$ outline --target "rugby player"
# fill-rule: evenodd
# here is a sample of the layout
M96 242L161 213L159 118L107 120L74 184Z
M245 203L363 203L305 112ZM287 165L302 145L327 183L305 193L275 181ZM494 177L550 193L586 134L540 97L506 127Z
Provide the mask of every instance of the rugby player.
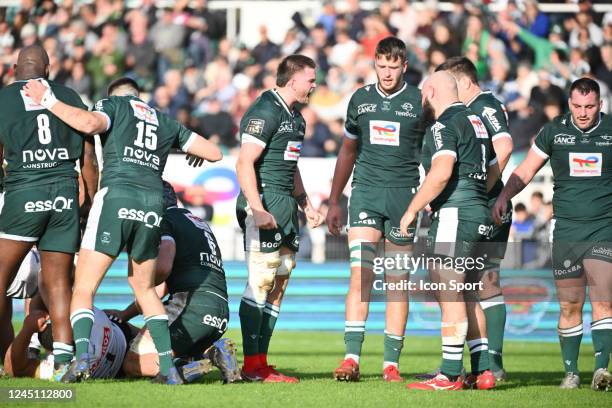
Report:
M295 266L295 254L299 247L298 204L302 209L311 228L317 227L323 220L322 215L313 208L305 191L297 164L299 158L305 130L305 122L301 114L295 109L297 104L306 104L315 88L315 63L310 58L300 55L290 55L282 60L277 71L276 88L263 93L246 112L240 123L241 148L236 166L237 175L241 190L236 206L238 222L243 230L248 274L248 281L242 297L239 311L243 341L244 363L242 374L243 379L252 381L297 383L297 378L283 375L268 364L267 357L268 349L290 274Z
M386 255L390 257L413 243L415 235L414 225L406 235L400 231L400 219L415 193L419 184L419 156L424 132L421 123L421 92L408 84L402 79L407 67L405 43L396 37L388 37L378 42L374 65L378 82L358 89L353 95L349 103L343 141L336 165L331 189L327 219L329 231L335 235L339 235L343 223L339 201L354 167L349 213L349 243L351 275L346 303L345 340L346 350L344 360L334 372L334 378L343 381L359 381L359 362L365 331L372 279L365 274L372 274L371 268L362 270L365 263L361 256L363 243L377 243L383 238L386 243ZM391 382L402 381L399 371L399 358L403 345L405 328L408 314L408 294L397 291L387 297L384 345L383 380ZM407 279L407 272L393 271L394 276L387 272L386 280Z
M131 78L121 78L111 83L108 90L109 98L98 101L93 112L72 107L58 100L50 88L40 81L30 80L25 87L26 93L71 127L87 134L100 134L103 147L104 168L100 191L96 194L79 253L71 309L71 321L74 333L78 365L65 376L64 381L79 381L90 376L88 349L91 327L94 322L93 297L106 272L123 248L127 248L130 261L128 281L134 292L159 355L160 374L170 384L180 383L180 379L172 361L168 321L163 305L156 293L154 283L155 265L160 243L160 227L164 208L161 176L170 148L178 143L182 150L197 157L211 161L221 160L222 154L218 147L180 124L163 113L156 111L139 98L139 87Z
M111 320L104 312L94 307L95 321L91 333L89 344L91 378L101 379L114 378L123 376L121 369L128 345L138 331L136 327ZM54 376L54 356L53 353L42 359L28 355L28 347L32 336L38 333L42 345L46 348L52 347L51 340L52 325L49 321L47 311L37 307L25 317L22 329L15 338L6 353L5 360L5 368L8 375L16 377L27 377L50 380L57 380ZM33 303L43 304L37 301L33 299Z
M162 297L169 293L170 297L164 305L169 318L170 335L172 348L175 358L195 360L182 365L178 370L185 381L192 382L209 372L213 365L219 368L226 383L231 383L241 379L236 358L236 346L229 338L220 339L227 329L229 318L226 282L220 248L209 225L186 209L177 207L177 198L171 185L164 181L164 196L166 209L161 227L162 233L161 242L156 271L156 283L161 282L162 288L158 292ZM159 359L148 331L145 327L131 344L124 363L124 370L128 376L143 376L156 377L159 372ZM127 321L140 313L134 303L119 314L121 321Z
M428 256L443 257L447 259L474 257L478 243L482 238L480 226L486 223L488 217L487 194L487 178L488 168L497 169L491 173L497 175L498 169L487 131L480 118L459 101L456 80L449 73L441 71L433 74L423 83L423 115L427 124L430 117L435 117L435 123L427 128L423 144L422 162L427 174L422 186L412 200L401 220L401 230L407 233L409 226L416 221L418 212L430 205L433 212L433 219L428 238ZM408 388L428 390L459 390L463 388L462 367L463 351L468 329L468 318L473 317L467 308L462 292L450 290L437 293L442 313L441 327L443 359L439 375L429 380L408 384ZM493 388L495 380L489 369L488 353L483 348L482 358L474 385L479 389ZM433 281L449 285L449 281L465 282L465 274L440 265L430 271Z
M54 329L53 334L54 341L53 350L57 376L62 376L73 357L73 340L69 317L69 307L72 293L69 278L73 265L74 254L78 248L80 236L79 201L79 186L77 178L76 162L79 158L85 187L83 209L87 208L97 187L97 166L92 138L85 138L73 128L61 121L45 107L25 93L26 81L33 79L44 81L45 86L62 98L71 109L86 109L77 92L58 84L45 81L49 72L49 57L40 45L25 46L19 53L15 70L16 82L0 90L0 140L4 158L8 163L6 176L4 180L4 203L0 215L0 315L6 315L3 309L7 306L6 291L24 258L35 243L40 252L42 268L42 280Z
M512 219L512 205L508 205L508 211L502 218L502 224L498 226L492 218L485 224L487 233L483 248L487 253L487 265L478 281L483 283L483 288L478 295L486 322L487 339L483 337L484 331L477 326L468 328L467 344L473 356L478 353L488 341L488 349L492 371L498 381L505 379L506 374L503 368L502 354L504 330L506 318L506 309L499 279L499 267L505 253ZM436 71L447 71L456 78L459 100L479 116L487 129L494 148L500 173L503 171L509 160L513 146L504 105L489 91L483 91L478 84L476 68L470 60L464 57L452 57L436 68ZM488 193L489 205L491 210L504 185L500 178ZM477 318L482 317L480 311L476 314ZM471 365L478 366L477 360ZM480 325L485 323L479 320Z
M510 176L493 209L493 216L499 224L507 210L508 202L526 186L549 159L554 179L552 247L553 274L560 306L558 329L562 357L566 374L560 388L576 389L580 386L578 367L579 350L583 332L582 312L585 300L585 289L588 284L592 311L591 331L595 353L595 365L591 385L594 390L612 390L612 376L608 370L612 343L612 232L612 120L601 112L602 103L599 85L590 78L580 78L570 85L569 112L554 119L541 129L526 157Z

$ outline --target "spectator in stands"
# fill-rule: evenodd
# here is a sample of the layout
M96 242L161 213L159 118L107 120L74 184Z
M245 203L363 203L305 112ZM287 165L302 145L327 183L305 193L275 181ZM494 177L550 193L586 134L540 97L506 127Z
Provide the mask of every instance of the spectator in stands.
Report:
M252 55L254 59L257 64L264 65L271 60L279 56L279 46L271 41L268 36L268 31L266 26L262 25L259 29L260 38L260 42L256 45L252 51Z
M66 86L75 90L82 98L89 99L92 89L91 77L86 73L85 67L83 63L79 61L74 63L71 70L70 75L66 82Z
M526 26L531 33L539 37L544 38L548 37L549 23L549 19L547 15L539 10L538 2L534 0L528 0L524 2L525 12L525 20Z
M186 32L185 28L178 19L175 21L173 10L172 8L165 8L162 12L161 17L151 28L149 36L156 50L159 54L157 68L157 74L158 78L162 78L164 73L171 67L181 67L184 58L183 51L183 45Z
M551 83L551 74L546 70L541 70L538 72L539 80L538 85L532 89L529 101L530 105L540 112L544 112L544 106L548 100L555 100L561 102L562 106L565 105L566 98L565 94L561 88Z
M236 125L231 115L226 111L222 110L222 104L216 99L210 99L207 104L207 111L199 120L199 127L203 136L217 144L221 145L227 149L233 148L237 146L238 142L236 135L237 130Z
M155 83L154 75L156 66L157 57L154 45L149 37L148 28L148 21L145 14L136 11L135 13L131 14L131 18L129 24L129 31L130 35L126 51L125 60L126 70L128 70L128 75L137 81L144 90L151 91Z
M524 204L522 203L517 203L514 208L513 216L513 220L510 232L510 240L517 242L522 240L533 239L535 228L533 217L528 212Z

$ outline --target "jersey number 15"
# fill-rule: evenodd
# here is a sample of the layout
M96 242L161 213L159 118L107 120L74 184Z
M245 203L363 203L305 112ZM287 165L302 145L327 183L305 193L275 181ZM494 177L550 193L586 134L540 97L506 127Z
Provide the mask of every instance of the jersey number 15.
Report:
M136 126L138 130L138 134L136 139L133 144L141 148L146 148L150 150L157 150L157 137L156 133L157 127L151 125L144 122L138 122Z

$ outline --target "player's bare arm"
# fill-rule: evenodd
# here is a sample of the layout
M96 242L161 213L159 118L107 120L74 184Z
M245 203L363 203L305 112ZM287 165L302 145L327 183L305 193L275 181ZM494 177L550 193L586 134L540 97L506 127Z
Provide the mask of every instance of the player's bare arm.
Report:
M532 148L528 152L526 157L514 171L508 180L504 188L498 198L493 209L493 217L496 223L501 224L502 217L507 211L507 202L524 189L527 184L532 180L535 175L545 163L547 160L542 157Z
M187 149L188 154L186 158L191 166L197 167L204 162L197 160L199 159L211 162L216 162L222 159L223 155L219 147L214 143L199 135L193 141Z
M49 317L46 312L39 310L33 310L28 314L24 320L22 329L12 342L8 349L4 361L6 373L15 377L34 377L40 364L40 360L29 359L27 351L33 334L44 330L47 325L47 321Z
M276 228L277 224L272 214L268 213L264 208L259 193L257 186L257 180L255 172L255 163L262 153L265 148L253 143L245 143L241 147L236 166L237 177L242 191L247 201L252 212L257 228L270 229Z
M340 198L353 170L357 155L358 141L344 136L342 145L338 155L335 167L331 190L329 198L329 209L327 213L326 221L329 230L333 235L338 236L342 227L341 212L339 204Z
M30 98L50 111L65 123L75 129L88 135L92 135L102 133L108 130L110 124L107 117L104 114L96 112L90 112L64 103L56 98L48 84L44 83L39 80L29 80L23 89Z
M294 177L294 188L293 195L297 202L300 207L304 212L306 216L308 224L310 228L315 228L321 225L324 219L323 215L318 211L314 209L309 199L304 187L299 168L297 168Z
M427 175L420 189L414 197L402 218L400 224L400 228L402 232L407 233L409 226L416 220L417 214L439 195L445 188L452 174L455 161L455 157L450 155L442 155L437 157L432 161L432 165L430 171Z
M513 143L511 137L501 137L494 140L493 145L497 159L499 170L499 174L500 178L510 158L511 154L513 150Z

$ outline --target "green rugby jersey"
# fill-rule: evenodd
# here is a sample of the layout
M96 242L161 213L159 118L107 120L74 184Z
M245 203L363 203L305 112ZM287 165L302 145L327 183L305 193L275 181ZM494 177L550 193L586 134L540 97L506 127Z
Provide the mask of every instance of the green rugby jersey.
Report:
M5 188L26 184L30 186L54 182L63 177L76 178L78 173L75 168L77 159L81 156L84 142L82 135L64 123L49 111L26 96L22 89L28 81L18 81L0 90L0 142L4 147L4 158L8 163L5 180ZM76 92L70 88L48 81L53 92L58 99L71 106L87 109Z
M434 212L444 207L454 207L465 208L474 206L480 203L487 205L487 198L486 183L488 166L494 164L496 160L486 127L475 113L461 103L455 103L447 108L432 126L427 127L423 143L422 162L426 172L430 171L433 159L440 155L450 155L455 158L455 162L452 175L443 191L429 204Z
M419 89L406 84L394 94L386 96L379 88L377 84L371 84L357 90L350 99L345 125L345 136L358 142L358 152L353 175L353 185L364 185L380 187L415 187L419 185L419 156L424 133L420 121L422 112L421 93Z
M505 106L489 91L483 91L466 104L469 108L479 116L487 129L492 143L499 139L506 137L512 138L509 129L507 112ZM497 198L503 189L504 185L500 178L488 193L489 199Z
M578 221L588 221L612 218L612 120L609 116L602 114L598 123L586 132L575 126L570 113L558 117L544 126L538 134L532 147L535 152L544 159L549 160L553 172L554 184L553 210L555 218L560 218Z
M305 121L299 112L290 110L276 90L268 90L263 93L246 112L240 123L240 131L241 143L254 143L265 148L255 164L255 169L259 192L268 187L291 194L294 188L294 177L303 142L305 129Z
M173 207L166 210L161 226L162 240L171 240L175 242L176 250L172 271L166 282L168 286L169 294L187 290L208 290L227 299L227 288L221 253L217 242L208 224L185 209Z
M167 115L156 110L135 96L112 96L97 102L94 108L96 112L104 113L108 118L110 125L107 131L100 135L103 148L103 168L101 182L101 187L106 187L112 184L132 184L148 188L162 189L161 177L170 149L177 143L183 151L187 150L197 135Z

